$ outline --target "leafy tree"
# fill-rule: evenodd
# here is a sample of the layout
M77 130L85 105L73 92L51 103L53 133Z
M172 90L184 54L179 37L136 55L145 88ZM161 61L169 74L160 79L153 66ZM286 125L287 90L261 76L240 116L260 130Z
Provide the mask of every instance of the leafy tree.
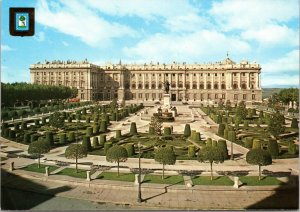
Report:
M236 116L240 117L241 119L242 120L246 118L247 112L245 103L242 101L242 103L241 101L236 109Z
M75 159L76 167L76 172L78 172L78 167L77 169L78 163L78 159L80 159L86 157L87 157L87 151L85 147L81 144L72 144L68 146L65 151L65 157L68 159Z
M228 131L228 140L232 141L231 142L231 160L235 159L234 158L233 149L233 142L236 142L236 135L235 131Z
M137 135L137 130L136 123L134 122L132 122L130 128L130 135Z
M151 135L155 134L155 131L153 127L151 126L149 126L149 134Z
M184 130L184 135L185 137L189 137L191 135L191 131L190 124L186 124Z
M162 179L164 179L164 166L167 165L174 165L176 161L176 156L173 150L169 147L161 147L155 151L155 155L154 159L161 164L163 164L163 172Z
M50 151L50 147L49 143L43 140L37 140L39 141L34 141L29 144L28 151L29 154L34 154L38 156L38 168L40 168L40 160L41 154L44 154L49 152Z
M254 165L258 165L259 169L259 180L261 180L261 166L265 166L273 164L272 163L272 158L269 152L266 151L262 149L251 149L246 155L246 159L247 163Z
M268 144L268 151L272 157L272 158L276 158L279 154L279 147L277 141L274 139L269 139Z
M299 89L297 88L287 88L289 89L284 89L280 90L280 91L278 95L278 100L282 101L283 103L287 104L291 101L296 101L296 102L298 106L299 100Z
M49 124L53 127L54 127L58 129L63 127L64 125L64 119L61 115L61 113L57 112L53 113L49 118Z
M162 124L162 120L158 117L154 116L152 117L151 118L150 127L153 127L156 135L161 135Z
M109 148L106 154L106 159L107 161L112 163L116 162L118 167L118 172L117 176L119 176L119 163L121 162L125 162L127 160L128 156L128 154L125 148L121 146L116 145L110 148Z
M281 134L284 133L285 129L284 125L283 127L284 120L284 116L279 113L279 111L277 111L271 116L270 121L268 125L268 130L272 135L276 137Z
M213 171L212 167L213 163L223 163L224 161L224 155L223 150L222 150L218 147L205 147L199 151L198 156L198 161L201 162L209 162L210 164L211 180L213 180Z

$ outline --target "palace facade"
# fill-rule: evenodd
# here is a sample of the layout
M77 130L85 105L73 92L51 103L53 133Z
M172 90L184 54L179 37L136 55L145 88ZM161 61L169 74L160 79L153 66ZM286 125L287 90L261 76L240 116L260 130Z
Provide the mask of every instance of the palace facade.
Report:
M245 101L247 103L262 102L262 93L260 81L260 77L261 69L260 65L254 62L250 64L246 59L237 64L228 57L220 62L205 64L190 64L182 63L162 64L158 63L142 64L122 64L121 61L117 64L106 64L102 66L95 65L90 63L86 60L82 62L70 61L56 61L34 64L30 66L31 82L41 84L70 86L78 89L78 98L85 100L91 100L108 101L116 98L120 100L157 101L163 100L164 88L164 82L168 81L170 84L170 92L172 101L189 101L202 102L211 101L216 102L229 100L233 102Z

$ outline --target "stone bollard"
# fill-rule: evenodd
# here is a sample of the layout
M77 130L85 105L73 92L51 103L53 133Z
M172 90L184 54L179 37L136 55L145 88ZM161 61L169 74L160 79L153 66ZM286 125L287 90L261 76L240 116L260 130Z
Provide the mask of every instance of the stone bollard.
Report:
M134 184L137 185L139 184L138 179L139 174L135 174L135 180Z
M13 171L14 169L14 162L11 162L10 165L10 171Z
M234 183L233 187L235 188L239 188L239 177L235 176L234 179Z
M46 166L45 169L45 176L49 176L49 166Z
M91 181L91 178L90 171L86 171L86 176L87 176L86 180L89 181Z
M191 183L187 183L186 185L189 189L190 188L193 186Z

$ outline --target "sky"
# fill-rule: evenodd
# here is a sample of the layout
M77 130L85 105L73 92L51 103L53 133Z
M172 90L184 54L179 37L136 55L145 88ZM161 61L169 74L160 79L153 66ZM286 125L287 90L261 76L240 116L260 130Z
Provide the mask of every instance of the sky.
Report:
M171 63L175 61L181 63L205 63L221 61L226 58L227 51L232 60L238 63L243 59L260 64L262 68L261 72L262 87L298 87L299 80L299 0L157 0L32 0L28 1L20 0L1 0L1 82L30 82L29 66L33 63L56 60L73 60L82 61L86 59L91 62L103 66L106 62L117 63L121 60L124 63ZM9 7L35 7L35 35L31 37L15 37L9 35Z

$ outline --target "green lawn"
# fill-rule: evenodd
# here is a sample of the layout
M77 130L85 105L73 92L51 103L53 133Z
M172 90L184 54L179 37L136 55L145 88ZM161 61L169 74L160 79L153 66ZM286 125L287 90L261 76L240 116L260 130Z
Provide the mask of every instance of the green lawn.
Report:
M45 173L45 167L48 166L49 168L49 173L57 169L58 168L60 167L54 166L45 165L41 164L40 167L41 168L38 168L38 164L36 162L35 164L31 164L21 169L24 170L33 172L44 173Z
M273 185L281 185L284 183L280 181L275 177L266 176L268 177L262 177L262 178L259 182L258 177L259 176L244 176L239 178L242 183L248 186L256 186Z
M184 181L182 176L177 175L173 176L165 176L164 180L162 180L162 176L160 175L151 175L149 174L144 177L143 183L149 183L166 184L173 184L184 185Z
M124 181L133 182L135 181L135 175L132 173L120 173L119 176L117 176L117 172L102 172L101 174L97 176L97 179L108 180Z
M57 173L57 174L61 175L65 175L78 178L86 178L86 172L87 170L78 169L78 172L76 172L76 169L72 168L66 168L64 169Z
M1 161L7 160L9 158L5 157L1 157Z
M234 184L232 180L231 180L226 176L220 176L214 177L212 181L211 182L210 176L195 176L191 178L194 185L214 185L229 186Z

